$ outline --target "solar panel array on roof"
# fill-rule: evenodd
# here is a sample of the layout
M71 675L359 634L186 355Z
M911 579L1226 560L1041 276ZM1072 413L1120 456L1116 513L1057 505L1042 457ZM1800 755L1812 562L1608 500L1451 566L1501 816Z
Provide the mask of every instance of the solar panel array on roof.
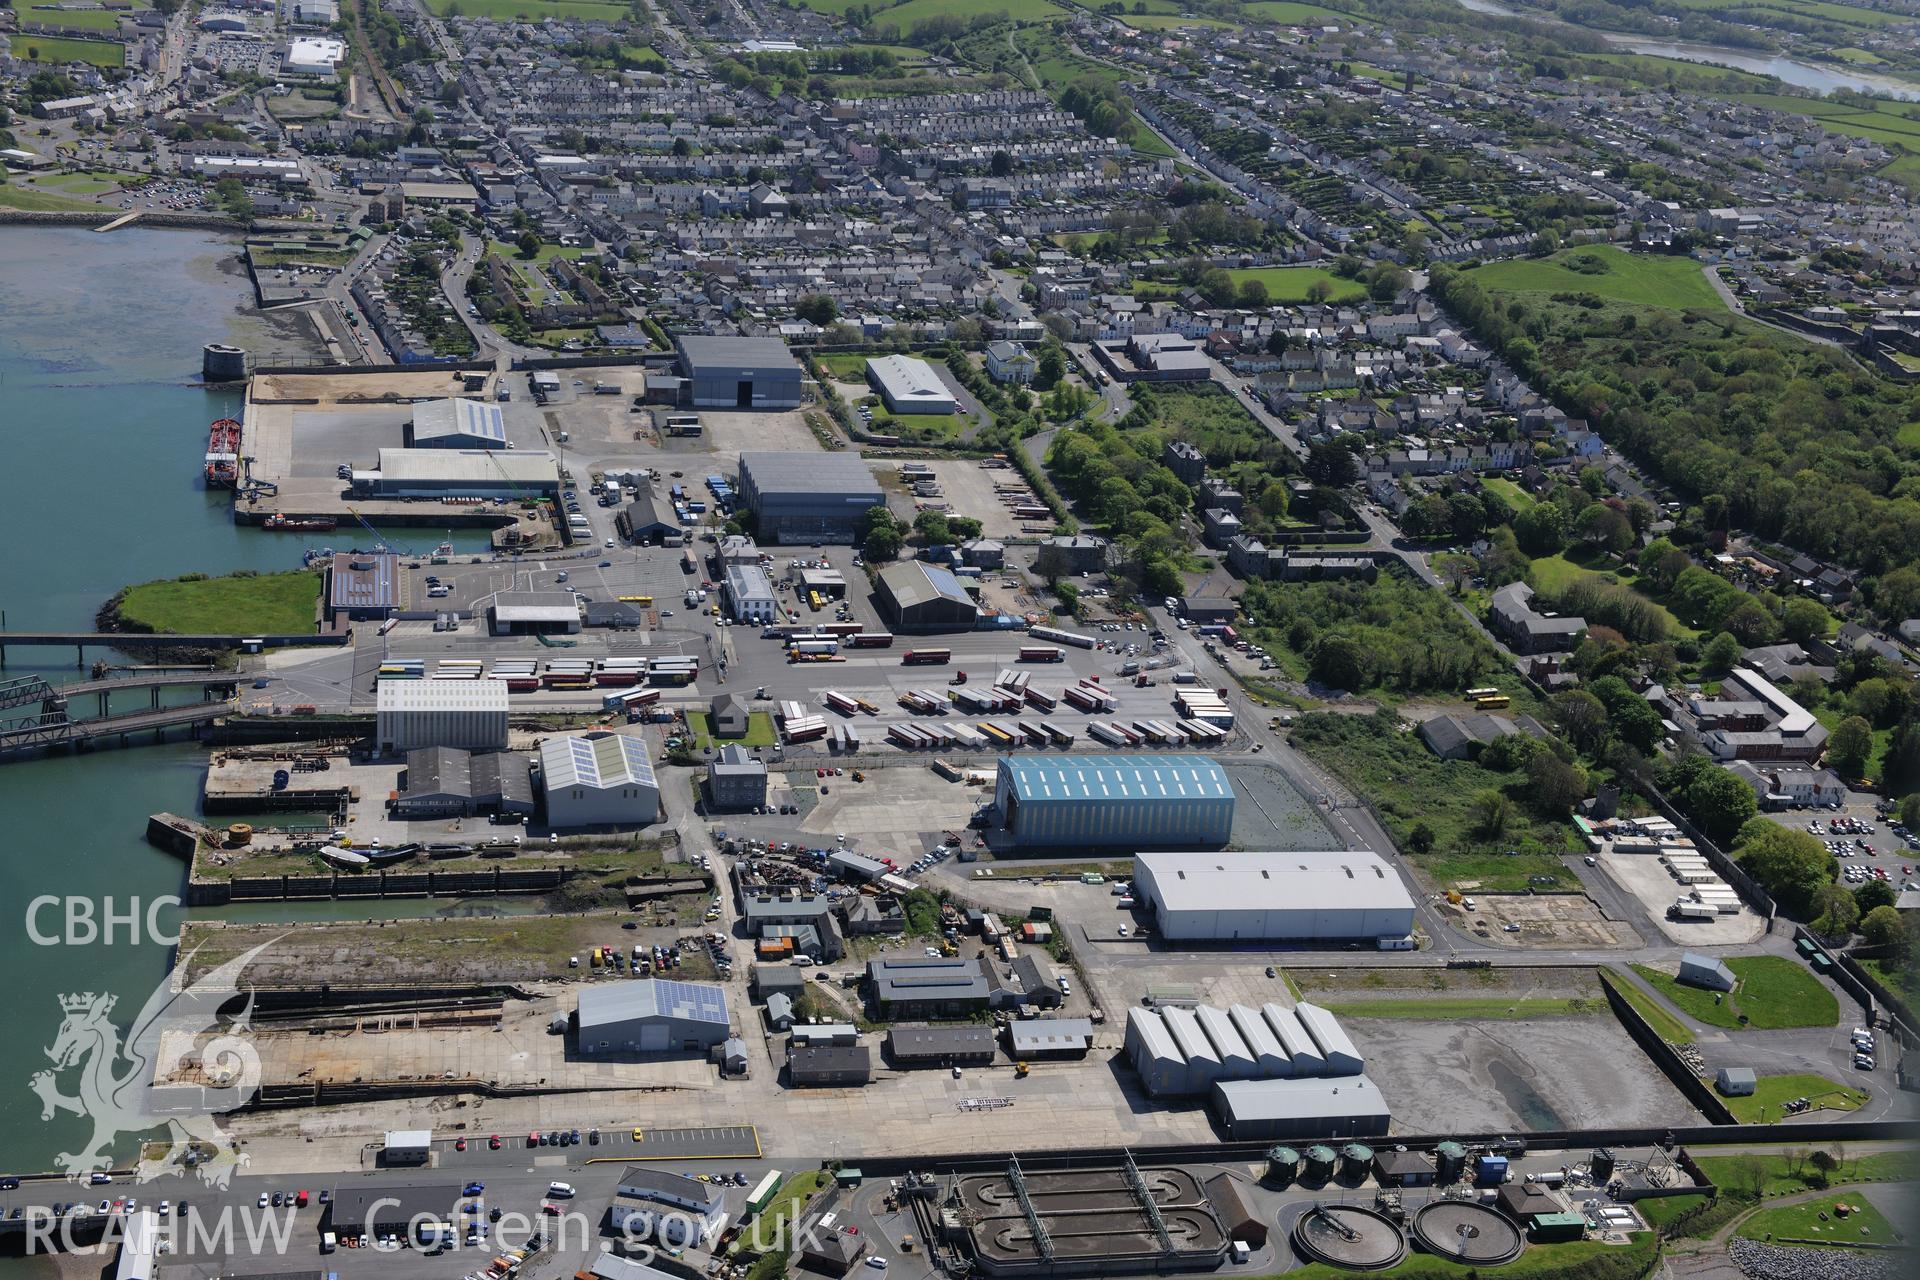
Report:
M654 980L653 989L658 1011L677 1017L725 1025L729 1021L722 988L716 986L668 980Z

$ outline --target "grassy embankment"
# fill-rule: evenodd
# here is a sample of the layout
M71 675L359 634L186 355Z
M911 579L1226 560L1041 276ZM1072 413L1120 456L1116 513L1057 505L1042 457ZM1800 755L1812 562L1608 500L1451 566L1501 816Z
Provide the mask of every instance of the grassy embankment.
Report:
M132 630L159 633L238 635L311 633L322 582L318 572L300 570L274 574L236 574L214 578L192 575L178 579L150 582L125 589L110 606L118 619Z
M1771 1030L1835 1025L1840 1011L1835 996L1797 961L1777 956L1730 957L1726 962L1737 980L1734 992L1720 993L1680 984L1671 974L1640 964L1631 965L1635 972L1675 1007L1704 1025L1722 1028Z

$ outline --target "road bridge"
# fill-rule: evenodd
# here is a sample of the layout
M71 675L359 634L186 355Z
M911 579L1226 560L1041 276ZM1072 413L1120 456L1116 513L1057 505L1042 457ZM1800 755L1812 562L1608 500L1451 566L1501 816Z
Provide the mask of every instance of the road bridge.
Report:
M246 635L199 633L74 632L0 631L0 668L4 668L8 649L18 647L76 647L77 665L85 666L85 650L89 647L104 647L128 651L140 649L192 648L229 650L254 647L269 648L304 646L343 647L351 642L351 634L347 632Z
M233 709L238 679L220 674L198 673L187 675L149 675L55 687L36 675L0 682L0 761L45 749L89 746L116 740L123 745L132 734L151 732L163 737L166 729L210 723ZM115 714L109 712L112 694L130 689L150 692L151 704L148 708ZM166 708L159 704L163 689L200 687L201 701ZM74 696L95 696L99 712L97 717L75 720L68 709Z

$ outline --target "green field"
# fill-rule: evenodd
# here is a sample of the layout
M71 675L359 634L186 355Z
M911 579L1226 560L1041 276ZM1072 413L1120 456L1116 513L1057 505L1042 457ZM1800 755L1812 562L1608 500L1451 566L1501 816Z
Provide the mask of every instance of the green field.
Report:
M0 208L34 212L53 211L97 211L104 207L96 203L75 199L68 196L12 182L0 182Z
M1674 1006L1703 1024L1728 1029L1752 1028L1765 1030L1835 1025L1840 1014L1837 998L1798 961L1776 956L1729 957L1726 962L1737 978L1735 992L1725 994L1680 984L1668 973L1635 963L1632 968Z
M321 584L319 573L302 570L283 573L149 582L126 589L117 607L121 617L155 632L239 635L312 633Z
M1483 479L1482 483L1485 488L1499 496L1509 509L1517 514L1534 506L1536 500L1513 482L1500 477L1488 477Z
M1275 302L1301 302L1307 300L1309 288L1318 281L1326 281L1334 291L1328 296L1331 302L1355 301L1366 297L1366 286L1361 282L1340 277L1321 267L1261 267L1257 268L1233 268L1228 271L1237 286L1249 280L1259 280L1267 287L1270 299Z
M1722 1098L1723 1102L1741 1123L1766 1123L1784 1119L1783 1104L1802 1097L1808 1098L1814 1107L1837 1112L1856 1111L1866 1100L1866 1095L1822 1076L1807 1074L1759 1076L1753 1096Z
M1324 281L1332 288L1327 300L1336 303L1364 300L1368 295L1364 283L1343 278L1326 269L1317 267L1262 267L1258 268L1228 268L1227 273L1237 286L1249 280L1258 280L1267 287L1270 301L1274 303L1302 303L1309 299L1308 291L1317 281ZM1173 297L1185 286L1171 281L1138 281L1134 288L1135 296L1142 299Z
M1893 1227L1873 1205L1857 1193L1847 1193L1794 1204L1763 1208L1745 1219L1734 1234L1747 1239L1783 1243L1804 1242L1811 1245L1827 1242L1894 1244L1899 1238ZM1836 1206L1843 1203L1851 1207L1848 1215L1843 1219L1836 1213Z
M980 15L1003 13L1012 21L1051 22L1064 19L1068 12L1047 0L908 0L904 4L876 13L870 20L870 26L894 25L902 32L909 32L916 23L936 17L969 18Z
M1626 978L1609 975L1609 981L1641 1015L1661 1038L1677 1045L1691 1044L1695 1038L1693 1032L1670 1012L1659 1000Z
M1351 15L1336 10L1290 0L1262 0L1262 2L1246 5L1244 11L1250 15L1281 25L1326 25L1345 24L1352 21Z
M750 748L774 746L777 739L771 714L764 712L750 712L747 732L743 737L722 739L713 737L710 732L707 713L691 710L688 714L688 726L698 748L716 747L732 743Z
M816 357L821 366L836 379L846 382L859 383L865 381L868 356L856 353L830 353Z
M40 174L35 177L33 185L42 189L56 191L78 196L101 194L118 189L123 182L135 180L126 175L108 171L94 171L47 174Z
M1326 1000L1321 1002L1329 1011L1346 1018L1413 1019L1418 1020L1515 1020L1545 1017L1590 1016L1605 1012L1607 1008L1603 1000L1576 997L1506 999L1498 997L1419 997L1395 999Z
M116 31L120 17L130 17L141 8L114 11L110 10L60 10L16 5L15 10L22 25L44 25L112 34Z
M1170 31L1185 28L1233 28L1236 24L1220 19L1205 17L1184 17L1177 14L1151 14L1139 15L1130 13L1121 16L1121 20L1127 25L1140 30Z
M118 43L21 33L12 38L12 56L18 59L53 64L81 62L105 69L119 68L125 66L125 46Z
M1913 21L1906 13L1876 11L1850 5L1817 0L1744 0L1737 6L1730 6L1723 0L1666 0L1674 7L1718 12L1733 7L1744 9L1769 10L1783 14L1818 18L1844 25L1867 27L1888 25Z
M1407 855L1408 861L1441 888L1457 888L1465 892L1523 892L1532 887L1572 887L1576 880L1556 855L1543 853L1501 852ZM1550 877L1554 884L1545 884L1534 877ZM1443 762L1457 765L1467 762Z
M1771 1197L1808 1190L1805 1160L1796 1162L1790 1155L1742 1155L1720 1156L1702 1155L1697 1147L1694 1154L1701 1169L1716 1186L1746 1191L1740 1184L1740 1168L1751 1163L1757 1165L1758 1180L1751 1190L1756 1194ZM1828 1178L1828 1185L1848 1185L1866 1182L1905 1181L1920 1173L1913 1152L1901 1150L1845 1158Z
M438 16L452 15L499 20L510 20L521 16L535 21L547 18L578 18L586 20L596 19L609 22L624 20L630 16L630 8L626 4L600 2L596 0L427 0L428 7Z
M1698 308L1724 311L1724 304L1703 275L1700 264L1690 258L1627 253L1611 246L1593 246L1566 250L1544 259L1509 260L1475 268L1469 275L1486 289L1515 293L1591 293L1607 299L1640 305L1677 309ZM1602 264L1604 269L1592 273L1573 269L1568 263L1577 260Z
M1603 570L1596 570L1569 558L1568 551L1538 558L1531 560L1528 575L1530 583L1543 594L1556 597L1575 583L1585 579L1610 579L1630 588L1650 603L1663 618L1671 637L1682 638L1698 635L1696 630L1685 625L1662 603L1638 585L1639 575L1624 566L1612 565ZM1571 553L1576 556L1585 554L1584 549L1576 548Z
M1654 1232L1637 1232L1626 1247L1588 1241L1533 1246L1525 1251L1518 1259L1495 1270L1478 1268L1422 1253L1410 1253L1403 1262L1388 1269L1363 1273L1374 1280L1473 1280L1477 1277L1496 1275L1503 1280L1540 1280L1602 1275L1608 1280L1628 1280L1646 1275L1658 1259L1658 1241ZM1358 1272L1313 1262L1284 1272L1286 1280L1352 1280Z

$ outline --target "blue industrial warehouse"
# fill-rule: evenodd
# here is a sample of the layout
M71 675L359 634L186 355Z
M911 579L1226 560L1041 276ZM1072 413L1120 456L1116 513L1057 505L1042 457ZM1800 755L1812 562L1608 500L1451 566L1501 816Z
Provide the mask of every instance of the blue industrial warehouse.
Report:
M1234 813L1235 794L1223 767L1200 755L1080 755L1024 754L999 758L994 804L1016 848L1031 850L1050 847L1217 848L1228 842Z

